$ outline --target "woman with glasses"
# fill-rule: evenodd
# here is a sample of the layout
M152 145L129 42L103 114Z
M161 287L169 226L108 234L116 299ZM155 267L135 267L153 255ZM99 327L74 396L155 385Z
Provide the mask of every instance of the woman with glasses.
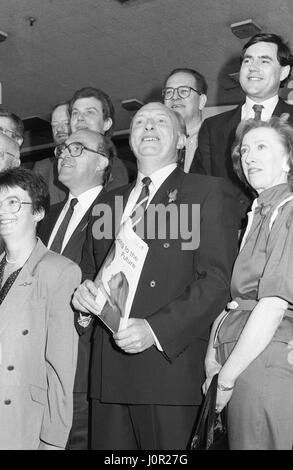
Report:
M5 251L0 260L0 414L1 418L0 435L0 449L23 449L27 450L42 449L61 449L65 448L72 421L72 394L76 363L77 345L77 338L74 327L73 314L70 304L73 292L80 282L81 275L78 266L69 260L48 250L36 236L36 228L38 223L44 216L49 206L49 197L46 184L41 177L21 167L0 172L0 234L5 244Z
M247 226L234 267L231 283L232 301L214 323L205 361L207 379L203 387L206 391L213 375L218 372L217 410L221 411L227 404L229 445L232 450L292 450L293 440L293 268L293 155L293 128L279 118L275 117L266 122L252 120L244 121L238 126L235 146L232 156L237 174L257 196L253 203Z

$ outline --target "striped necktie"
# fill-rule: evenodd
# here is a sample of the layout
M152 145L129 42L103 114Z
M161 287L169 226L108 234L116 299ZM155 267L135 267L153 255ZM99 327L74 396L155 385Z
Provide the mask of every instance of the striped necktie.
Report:
M130 215L130 217L132 220L132 227L134 228L142 218L146 209L149 196L149 186L152 182L150 177L145 177L141 180L143 185L139 196L135 206L133 210Z

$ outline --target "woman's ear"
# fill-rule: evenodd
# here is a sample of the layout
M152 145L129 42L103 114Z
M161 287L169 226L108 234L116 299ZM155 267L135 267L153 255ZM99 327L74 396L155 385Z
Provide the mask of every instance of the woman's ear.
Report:
M44 218L45 214L45 213L44 209L39 210L41 211L36 211L33 215L34 220L38 223L40 221Z

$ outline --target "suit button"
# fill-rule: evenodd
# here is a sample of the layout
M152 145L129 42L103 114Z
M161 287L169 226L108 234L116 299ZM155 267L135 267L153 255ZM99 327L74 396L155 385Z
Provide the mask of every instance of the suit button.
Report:
M166 249L170 247L170 243L166 242L163 244L164 249L165 248Z
M150 287L153 287L151 288L155 287L156 283L153 279L150 283Z
M10 405L11 404L11 400L10 399L6 399L4 402L5 405Z
M11 365L6 368L10 371L13 371L14 370L14 366L12 365Z
M239 202L240 204L244 204L246 202L242 199L240 199Z
M29 332L27 329L22 331L22 335L27 335Z

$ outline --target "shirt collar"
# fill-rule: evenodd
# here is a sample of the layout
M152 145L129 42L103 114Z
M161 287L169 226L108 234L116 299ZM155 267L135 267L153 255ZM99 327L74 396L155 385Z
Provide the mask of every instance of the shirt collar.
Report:
M269 120L272 115L275 108L276 107L279 100L279 97L280 96L276 95L262 102L256 103L251 99L247 96L246 95L246 99L245 103L242 108L242 119L247 119L251 117L253 118L254 116L254 112L252 109L253 105L256 104L262 105L264 108L262 111L261 119L264 120Z
M177 163L172 163L170 164L157 170L153 173L149 175L148 175L151 179L152 180L151 187L152 185L155 190L157 190L167 178L174 170L177 166ZM136 186L141 184L142 179L146 176L139 172L138 173Z
M89 200L93 200L96 198L103 188L103 186L102 185L98 185L82 193L77 197L69 193L68 199L67 203L70 204L71 199L76 198L78 199L78 203L83 207L87 206L89 204L87 204Z

